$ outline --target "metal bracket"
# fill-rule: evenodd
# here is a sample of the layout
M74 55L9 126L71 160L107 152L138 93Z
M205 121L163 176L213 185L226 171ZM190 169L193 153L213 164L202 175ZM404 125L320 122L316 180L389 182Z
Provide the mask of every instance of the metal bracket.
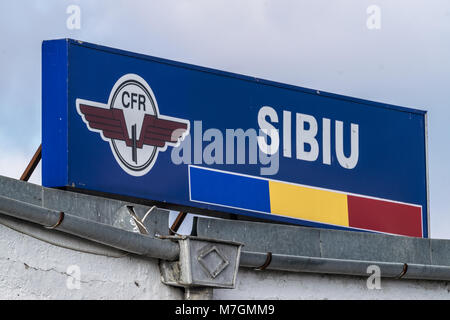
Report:
M41 159L42 155L42 145L40 145L32 158L27 166L20 179L20 180L24 181L28 181L35 169L39 163Z
M174 240L178 241L180 246L180 254L179 261L173 262L161 261L160 266L163 283L174 286L190 288L195 287L230 288L234 289L239 265L240 255L242 244L233 242L187 236L185 237L169 237Z
M171 227L169 227L169 234L171 235L175 235L183 222L187 215L187 212L180 211L176 218Z

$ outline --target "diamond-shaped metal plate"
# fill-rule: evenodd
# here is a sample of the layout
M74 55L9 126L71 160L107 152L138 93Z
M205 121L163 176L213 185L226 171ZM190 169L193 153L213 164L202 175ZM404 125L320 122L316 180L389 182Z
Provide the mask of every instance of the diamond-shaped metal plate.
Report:
M239 262L241 244L211 239L201 239L190 237L190 238L180 242L180 246L182 253L179 257L183 257L185 252L189 255L188 262L182 268L184 283L191 286L208 286L226 288L234 288Z
M224 257L216 246L207 245L202 248L199 252L198 260L200 264L209 276L214 279L229 265L229 261Z

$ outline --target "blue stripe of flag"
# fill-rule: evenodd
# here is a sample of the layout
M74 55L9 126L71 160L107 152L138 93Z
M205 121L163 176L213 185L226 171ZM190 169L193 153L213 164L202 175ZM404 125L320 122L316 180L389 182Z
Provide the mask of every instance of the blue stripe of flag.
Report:
M190 180L191 200L244 209L248 210L252 210L270 213L269 181L227 173L209 170L190 166Z

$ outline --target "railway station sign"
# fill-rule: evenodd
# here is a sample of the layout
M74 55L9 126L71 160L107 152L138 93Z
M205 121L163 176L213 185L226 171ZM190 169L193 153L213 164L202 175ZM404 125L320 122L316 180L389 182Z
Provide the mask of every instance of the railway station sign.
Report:
M192 212L223 212L316 227L375 232L420 237L429 237L428 205L426 112L419 110L359 99L235 74L68 39L43 41L42 52L42 177L44 186L70 189L150 201L168 208L184 208Z

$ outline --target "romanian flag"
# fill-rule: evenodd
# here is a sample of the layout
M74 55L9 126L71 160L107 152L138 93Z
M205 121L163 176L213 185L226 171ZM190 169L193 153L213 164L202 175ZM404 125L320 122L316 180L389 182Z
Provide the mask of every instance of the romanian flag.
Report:
M422 237L422 209L420 205L410 204L377 198L318 188L235 173L194 166L189 166L190 200L196 202L236 209L279 216L333 226L417 237Z

